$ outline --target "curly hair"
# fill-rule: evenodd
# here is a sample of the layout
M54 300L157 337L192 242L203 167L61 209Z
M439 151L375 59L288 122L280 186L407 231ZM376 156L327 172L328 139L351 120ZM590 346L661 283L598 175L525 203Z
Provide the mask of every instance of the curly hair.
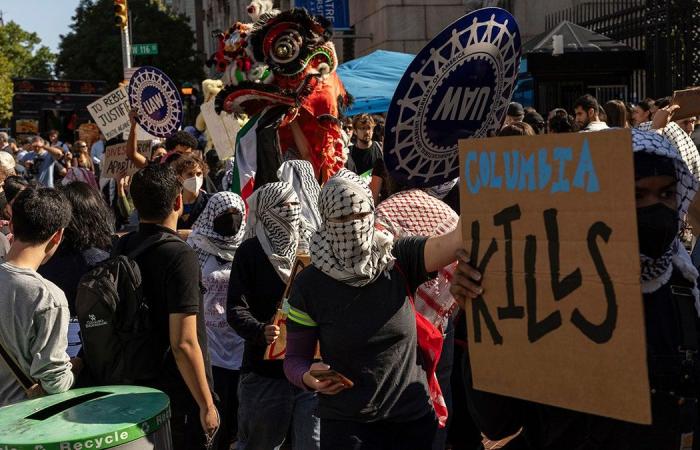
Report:
M203 160L194 154L188 154L182 156L178 158L172 162L171 166L178 176L181 176L182 174L198 165L201 169L205 178L208 173L208 167Z
M112 212L104 200L100 192L83 182L74 182L58 188L68 200L72 207L72 214L70 222L64 232L64 238L60 246L80 252L91 248L98 248L102 250L109 251L111 247L115 220Z

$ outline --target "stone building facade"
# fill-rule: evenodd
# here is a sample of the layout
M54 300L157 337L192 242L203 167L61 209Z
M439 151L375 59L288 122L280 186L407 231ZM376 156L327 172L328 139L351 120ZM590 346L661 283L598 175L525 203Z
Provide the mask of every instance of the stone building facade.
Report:
M609 2L609 0L348 0L352 30L336 33L336 47L340 62L370 53L377 49L416 53L433 37L449 24L471 10L489 6L501 7L511 11L516 18L520 27L523 43L546 30L545 18L548 13L582 5ZM216 49L216 34L227 29L236 20L247 21L248 17L246 10L249 0L169 0L168 2L175 12L187 15L197 38L197 51L208 58ZM293 5L293 0L275 0L275 7L286 9Z

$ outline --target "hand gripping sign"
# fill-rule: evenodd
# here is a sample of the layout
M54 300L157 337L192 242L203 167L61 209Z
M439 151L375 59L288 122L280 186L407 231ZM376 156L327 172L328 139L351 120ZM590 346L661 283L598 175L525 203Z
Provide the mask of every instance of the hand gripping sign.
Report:
M457 143L459 139L485 136L499 128L514 90L519 67L520 53L520 34L515 20L507 11L497 8L484 8L468 14L447 27L419 52L400 81L389 108L385 129L384 154L386 164L393 177L415 186L430 186L444 183L457 177L459 168Z
M160 138L168 137L180 128L183 118L183 111L182 102L177 87L167 75L155 67L143 66L134 72L129 82L128 89L129 101L132 109L138 109L140 113L137 119L138 123L147 133Z
M637 233L632 141L629 129L599 132L460 140L461 179L460 193L463 236L473 264L483 275L484 293L466 306L470 362L475 389L638 423L650 424L651 416Z

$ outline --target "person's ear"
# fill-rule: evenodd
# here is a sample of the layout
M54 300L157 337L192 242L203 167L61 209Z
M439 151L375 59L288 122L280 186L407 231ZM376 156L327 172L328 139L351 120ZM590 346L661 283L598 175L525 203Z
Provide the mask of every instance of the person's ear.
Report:
M179 212L182 208L183 202L182 193L179 193L175 200L173 204L173 210L177 212Z
M53 234L49 241L52 246L58 246L61 242L63 238L64 233L64 229L62 228L61 228Z

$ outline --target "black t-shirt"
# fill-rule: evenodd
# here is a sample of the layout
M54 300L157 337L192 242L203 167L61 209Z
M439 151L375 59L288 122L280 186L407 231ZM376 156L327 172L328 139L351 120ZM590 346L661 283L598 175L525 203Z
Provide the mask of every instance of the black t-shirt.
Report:
M383 162L383 152L380 144L375 141L373 141L371 146L366 149L361 149L354 145L350 146L350 156L354 164L354 172L359 175L375 171L376 165L378 161Z
M430 276L425 272L424 253L426 238L412 237L396 241L393 252L401 271L396 266L367 286L356 287L337 281L313 266L302 271L295 280L290 297L290 306L307 313L319 328L320 351L324 362L354 382L354 387L331 396L319 395L318 417L328 419L370 422L381 420L404 422L419 419L431 411L425 371L421 368L417 346L415 313L407 297L407 287L412 292ZM287 320L288 330L303 330L308 328Z
M690 283L675 269L670 280L654 292L643 294L650 386L655 395L651 395L652 415L652 425L641 425L489 393L472 388L472 375L468 351L465 356L465 382L471 413L483 432L492 439L498 439L512 434L523 428L522 434L533 449L552 450L574 448L591 448L633 450L652 450L678 448L678 439L681 434L679 398L694 397L698 389L698 378L685 382L679 373L685 357L679 350L681 342L681 311L672 295L672 286L691 288ZM700 329L700 321L695 314L694 299L683 300L689 302L690 320L695 323L695 330ZM686 402L688 413L698 414L698 404ZM700 424L696 418L692 424L692 430L697 436L700 431ZM700 358L696 353L689 367L700 367Z
M245 340L241 372L253 372L259 375L275 378L284 378L282 360L272 361L263 359L267 345L264 334L264 327L271 323L286 287L270 262L256 236L243 242L236 251L232 265L227 298L227 319L232 328Z
M161 244L145 252L136 258L141 274L144 293L152 308L152 316L156 337L153 345L158 346L158 354L166 354L162 376L157 379L144 384L164 390L168 395L180 395L189 391L177 367L170 347L169 330L169 314L197 314L197 336L202 352L210 388L213 386L209 356L207 348L207 338L203 310L203 288L200 269L197 256L193 249L183 241L179 240ZM159 234L168 234L176 236L175 232L161 225L140 223L138 231L122 237L116 246L120 254L125 254L135 249L149 237Z

